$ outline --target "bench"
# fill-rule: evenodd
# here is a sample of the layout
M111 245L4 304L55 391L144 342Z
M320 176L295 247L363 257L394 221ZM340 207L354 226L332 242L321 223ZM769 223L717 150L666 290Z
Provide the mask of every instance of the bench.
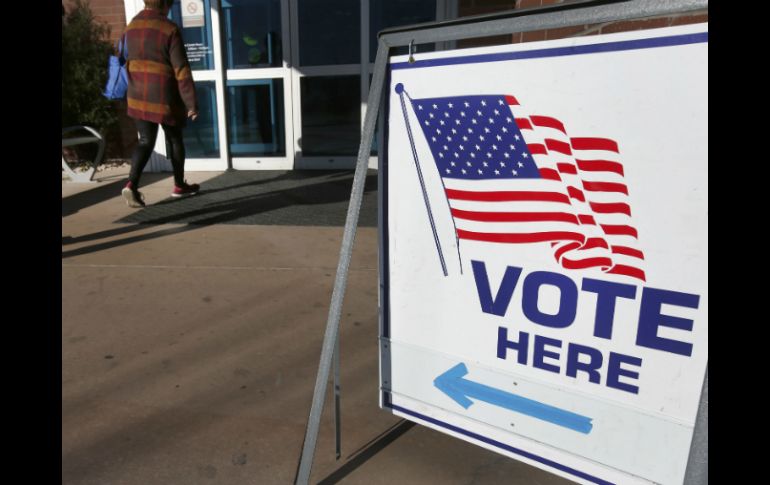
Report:
M62 129L62 148L74 146L89 143L98 143L98 148L97 153L88 170L81 172L76 172L70 167L62 155L62 169L72 182L94 182L93 177L99 164L101 163L104 155L105 145L104 139L98 131L88 126L74 126ZM91 136L64 137L70 133L83 130L91 133Z

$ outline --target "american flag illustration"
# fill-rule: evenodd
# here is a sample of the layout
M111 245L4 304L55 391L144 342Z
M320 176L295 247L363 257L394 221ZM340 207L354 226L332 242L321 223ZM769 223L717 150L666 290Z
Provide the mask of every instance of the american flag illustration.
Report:
M571 137L564 124L554 117L530 114L522 107L513 95L481 95L412 99L402 87L398 91L408 126L405 98L415 113L442 181L458 239L503 244L542 244L549 248L560 265L566 269L583 269L596 268L607 273L623 275L645 281L643 266L644 256L638 244L638 234L633 224L618 144L611 139L595 137ZM415 158L418 154L411 139Z

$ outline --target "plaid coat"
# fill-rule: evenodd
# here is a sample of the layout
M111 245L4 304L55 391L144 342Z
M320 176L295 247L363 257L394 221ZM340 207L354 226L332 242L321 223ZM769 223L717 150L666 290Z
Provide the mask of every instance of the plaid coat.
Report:
M185 126L188 110L198 111L193 80L180 31L177 25L161 14L158 10L144 9L126 27L126 47L128 66L127 115L133 118L175 126Z

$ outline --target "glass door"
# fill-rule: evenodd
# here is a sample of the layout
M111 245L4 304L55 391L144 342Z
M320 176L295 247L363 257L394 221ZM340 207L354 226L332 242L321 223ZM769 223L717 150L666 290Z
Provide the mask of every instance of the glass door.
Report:
M232 159L232 168L242 170L273 169L293 169L293 152L289 141L293 136L293 126L287 121L291 120L291 95L289 15L289 0L221 0L223 62L225 70L227 135L229 152Z
M246 170L263 169L292 169L294 152L287 148L286 140L292 137L290 89L289 36L288 0L175 0L168 17L181 28L186 51L193 73L200 113L196 121L189 121L184 131L187 171L223 171L229 168ZM165 140L161 129L148 171L171 171L171 164L165 157ZM126 0L126 17L131 19L144 8L144 0Z
M348 168L354 166L361 134L361 31L361 10L362 0L291 0L292 32L293 83L294 149L296 155L295 168Z
M219 11L216 7L217 0L175 0L168 17L180 27L186 50L193 74L199 110L199 115L195 121L188 120L184 133L186 156L185 171L219 171L228 169L228 153L224 135L225 125L223 105L224 93L220 80L222 67L218 54L221 47L219 39ZM162 138L161 129L157 146L164 147L157 150L165 153L165 142ZM171 170L170 164L167 160L165 170Z
M193 74L199 108L199 115L195 122L189 120L184 132L186 152L185 171L221 171L227 169L229 156L226 146L223 142L225 131L225 123L223 107L224 92L221 79L221 64L216 53L220 50L217 0L175 0L168 17L180 27ZM159 130L154 151L147 166L147 171L172 171L171 163L166 157L166 146L163 131ZM125 14L128 22L144 9L144 0L125 0Z

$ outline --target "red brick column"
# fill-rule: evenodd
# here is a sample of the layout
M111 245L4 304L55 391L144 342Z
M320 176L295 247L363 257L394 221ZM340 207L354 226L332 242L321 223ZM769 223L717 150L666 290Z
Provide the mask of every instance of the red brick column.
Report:
M684 14L648 19L593 24L540 31L528 32L521 34L513 34L512 43L526 42L557 39L571 37L612 33L641 30L704 22L708 22L708 13L704 12L692 14ZM563 0L516 0L516 9L530 8L565 3L570 3Z

